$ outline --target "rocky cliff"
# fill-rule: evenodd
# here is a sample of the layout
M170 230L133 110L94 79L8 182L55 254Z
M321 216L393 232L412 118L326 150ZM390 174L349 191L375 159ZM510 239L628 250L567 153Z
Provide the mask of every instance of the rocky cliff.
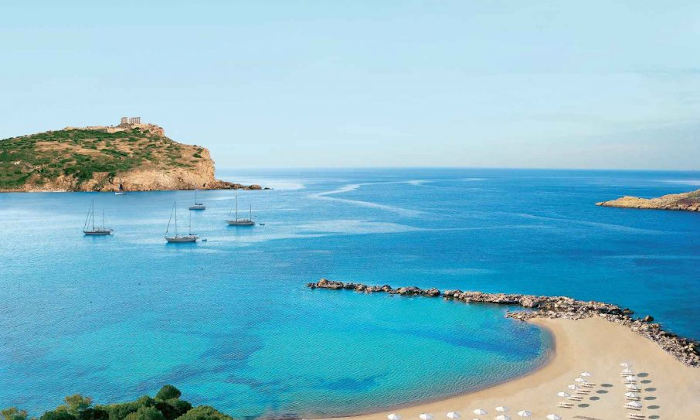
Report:
M217 180L213 161L207 148L179 143L167 137L161 127L150 124L140 124L123 128L105 127L69 128L0 140L0 191L135 191L197 189L261 189L256 185L248 186Z
M614 200L595 203L596 205L601 206L626 208L649 209L671 210L690 211L700 211L700 189L692 192L677 194L670 194L655 198L648 199L630 196L625 196Z

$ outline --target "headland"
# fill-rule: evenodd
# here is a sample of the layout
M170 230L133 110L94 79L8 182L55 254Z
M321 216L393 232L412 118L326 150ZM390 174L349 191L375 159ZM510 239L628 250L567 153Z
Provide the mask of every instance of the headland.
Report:
M258 185L244 185L216 179L214 162L205 146L181 144L166 136L163 128L154 124L142 123L139 117L123 117L118 125L106 126L66 127L62 130L50 131L0 140L0 192L113 191L136 191L214 189L263 189Z
M626 208L687 211L692 211L696 212L700 211L700 190L696 190L691 192L676 194L670 194L655 198L650 199L631 196L625 196L614 200L599 202L595 204L599 206Z

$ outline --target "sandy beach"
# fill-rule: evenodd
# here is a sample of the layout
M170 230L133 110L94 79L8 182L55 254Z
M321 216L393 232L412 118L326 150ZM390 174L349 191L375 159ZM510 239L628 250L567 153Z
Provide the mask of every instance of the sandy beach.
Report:
M700 418L700 369L686 366L662 350L653 342L622 326L597 317L580 320L556 319L538 319L530 321L551 331L555 342L555 353L547 364L528 375L487 389L441 400L372 414L348 417L355 420L386 420L388 414L396 412L404 419L417 419L420 413L431 413L437 419L445 419L447 412L458 411L464 419L491 419L500 414L494 407L505 406L509 408L507 415L514 419L520 418L516 413L522 409L532 412L532 418L543 419L552 412L564 419L625 419L629 413L637 413L649 419L681 419ZM636 411L624 408L626 391L620 362L629 362L637 378L643 409ZM590 382L594 384L589 393L582 395L582 401L572 401L573 408L557 407L563 399L556 394L561 391L574 393L567 388L584 370L591 373ZM489 414L479 416L472 414L477 407L486 410Z

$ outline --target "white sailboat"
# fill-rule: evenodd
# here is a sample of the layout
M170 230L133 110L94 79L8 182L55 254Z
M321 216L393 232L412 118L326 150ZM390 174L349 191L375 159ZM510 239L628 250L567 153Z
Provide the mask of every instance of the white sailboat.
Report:
M173 208L171 212L171 216L168 223L165 234L165 240L169 243L192 243L198 241L198 236L191 232L191 213L189 217L188 235L182 235L178 234L177 227L177 212L176 203L174 203ZM171 223L174 218L174 235L169 236L169 231Z
M249 208L249 218L238 218L238 206L237 191L236 189L235 204L235 218L233 219L226 220L229 226L241 226L245 227L254 226L255 222L252 219L252 204ZM229 215L230 217L230 212Z
M103 236L112 235L113 229L105 227L104 220L104 209L102 212L102 226L95 226L95 220L94 199L89 210L83 227L83 231L84 235L89 236Z
M194 204L188 208L190 209L188 210L204 210L207 208L206 207L203 203L197 202L197 191L195 188L194 195Z

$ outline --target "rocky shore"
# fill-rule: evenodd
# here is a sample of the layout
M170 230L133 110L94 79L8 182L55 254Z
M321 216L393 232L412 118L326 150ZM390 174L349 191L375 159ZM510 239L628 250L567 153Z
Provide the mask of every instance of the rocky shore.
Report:
M700 190L690 192L677 194L670 194L655 198L649 199L631 196L625 196L614 200L599 202L595 205L606 207L632 208L641 209L675 210L680 211L689 211L700 212Z
M527 309L526 311L507 312L507 317L524 321L534 318L554 318L581 319L596 316L624 326L656 343L665 351L671 354L684 364L695 367L700 367L700 342L685 338L664 330L650 315L634 319L632 310L607 303L592 301L582 301L562 296L557 297L498 293L487 293L471 291L451 290L442 291L436 288L422 289L414 286L394 288L388 285L377 286L358 283L346 283L322 278L318 282L306 284L311 289L351 290L367 293L384 293L409 296L442 297L446 299L461 301L467 303L482 303L517 306Z

